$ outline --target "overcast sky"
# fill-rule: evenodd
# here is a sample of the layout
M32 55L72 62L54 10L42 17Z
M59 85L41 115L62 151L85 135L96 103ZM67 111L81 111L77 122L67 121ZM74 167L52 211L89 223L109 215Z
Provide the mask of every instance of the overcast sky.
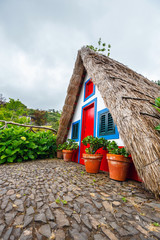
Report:
M83 46L89 44L96 45L100 36L103 42L110 43L112 47L110 57L126 65L149 79L156 80L160 80L160 0L0 0L0 91L6 99L10 98L19 99L30 108L41 109L49 109L53 108L57 110L62 109L64 102L68 85L71 77L78 50Z

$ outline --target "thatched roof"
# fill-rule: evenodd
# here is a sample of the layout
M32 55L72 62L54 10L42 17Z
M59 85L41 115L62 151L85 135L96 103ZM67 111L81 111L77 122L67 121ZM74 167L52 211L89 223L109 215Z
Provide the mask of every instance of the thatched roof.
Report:
M65 141L67 136L81 88L84 79L85 71L91 77L93 82L97 87L103 99L106 106L111 113L114 121L118 128L121 137L127 149L132 154L133 161L139 175L142 179L147 187L149 189L157 195L160 194L160 133L154 129L159 123L160 115L153 106L155 97L160 96L160 87L154 83L120 63L110 58L95 52L85 47L83 47L78 53L72 77L70 81L60 122L57 139L57 143L61 143Z

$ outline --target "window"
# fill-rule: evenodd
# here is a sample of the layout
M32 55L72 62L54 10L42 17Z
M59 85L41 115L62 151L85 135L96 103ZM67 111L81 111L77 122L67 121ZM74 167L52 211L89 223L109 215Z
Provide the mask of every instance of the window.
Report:
M116 126L114 123L113 119L108 109L106 109L108 108L104 109L98 112L98 125L97 132L98 130L97 135L99 137L103 137L107 139L115 139L119 138L119 134Z
M71 138L76 141L79 141L79 127L80 121L79 121L72 123L72 137Z
M90 79L89 79L85 82L84 95L84 101L85 101L95 94L95 86L92 81L91 77Z
M108 112L104 112L106 113L102 113L100 116L100 120L99 125L100 123L100 129L99 134L100 136L114 134L115 132L115 128L113 120L111 114Z

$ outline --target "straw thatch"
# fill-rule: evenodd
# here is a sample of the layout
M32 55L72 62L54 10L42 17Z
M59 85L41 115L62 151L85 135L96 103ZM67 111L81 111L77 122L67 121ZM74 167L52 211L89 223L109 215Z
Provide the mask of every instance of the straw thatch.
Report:
M160 193L160 133L154 129L159 123L160 115L153 106L155 97L160 96L160 87L134 71L112 59L100 54L98 54L87 48L83 47L78 53L78 54L73 73L68 89L67 95L63 109L59 130L58 129L57 143L65 142L72 119L78 97L84 78L85 70L100 92L106 106L111 113L114 121L118 128L121 137L125 145L132 156L134 164L139 175L144 182L147 188L154 192L157 197Z

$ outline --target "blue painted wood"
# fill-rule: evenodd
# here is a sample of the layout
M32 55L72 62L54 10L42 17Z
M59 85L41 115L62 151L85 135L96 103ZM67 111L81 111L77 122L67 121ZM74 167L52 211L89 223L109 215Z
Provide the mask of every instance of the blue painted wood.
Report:
M93 90L92 94L91 94L87 97L85 97L86 93L86 87L87 83L92 79L90 78L85 82L84 91L84 102L94 95L95 95L95 86L93 83Z
M100 134L100 126L101 128L100 123L100 116L103 114L107 113L106 116L107 117L108 117L107 114L109 113L109 109L106 108L98 112L98 116L97 129L97 137L100 137L98 138L102 137L109 140L110 139L119 139L119 134L116 124L115 127L114 133L109 132L107 133L105 128L105 134L103 135Z
M75 140L77 143L79 141L80 131L80 120L77 121L72 123L71 137L71 139ZM78 127L78 129L77 138L73 138L73 130L75 125L79 126Z

